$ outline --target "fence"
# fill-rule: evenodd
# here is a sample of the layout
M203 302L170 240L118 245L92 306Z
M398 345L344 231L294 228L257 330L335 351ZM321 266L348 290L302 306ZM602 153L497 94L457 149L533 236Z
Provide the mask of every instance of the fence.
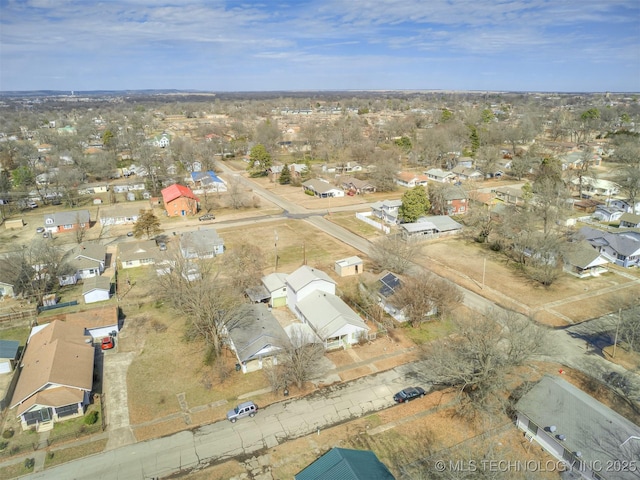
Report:
M358 212L356 214L356 218L366 223L379 230L381 230L387 234L391 233L390 232L390 227L386 226L381 223L369 218L372 215L371 212L366 212L362 213Z
M58 304L46 306L42 306L38 307L38 312L46 311L65 307L78 305L78 301L76 300L72 300L74 301L60 303Z
M31 325L37 316L37 311L35 307L28 306L17 310L12 308L0 310L0 327L5 328L11 327L17 324Z

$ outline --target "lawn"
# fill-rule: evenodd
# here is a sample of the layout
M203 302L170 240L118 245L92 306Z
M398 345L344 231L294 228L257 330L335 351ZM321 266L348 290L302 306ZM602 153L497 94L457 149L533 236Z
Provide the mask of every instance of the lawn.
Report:
M103 452L106 447L107 439L98 440L78 446L48 451L45 460L45 469L94 454Z

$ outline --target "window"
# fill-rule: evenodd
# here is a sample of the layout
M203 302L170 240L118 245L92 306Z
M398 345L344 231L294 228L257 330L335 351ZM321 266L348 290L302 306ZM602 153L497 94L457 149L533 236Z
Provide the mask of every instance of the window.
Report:
M73 415L78 413L78 405L76 404L71 404L73 405L69 405L61 407L56 408L56 412L58 416L59 417L63 417Z
M459 210L460 212L464 212L465 211L465 207L464 206L460 206Z
M69 230L73 228L73 225L71 224L67 224L63 226L64 231L65 230Z

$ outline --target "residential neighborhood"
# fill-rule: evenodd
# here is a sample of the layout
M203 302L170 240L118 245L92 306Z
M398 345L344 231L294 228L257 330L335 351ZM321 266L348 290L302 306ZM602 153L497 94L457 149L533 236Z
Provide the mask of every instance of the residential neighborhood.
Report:
M454 465L481 465L483 460L555 465L545 478L638 478L632 467L640 456L640 269L640 214L636 188L638 100L624 95L445 94L345 95L324 93L312 101L299 96L168 98L143 97L135 104L121 97L87 97L87 107L53 96L44 104L28 98L2 100L16 109L25 104L47 121L30 123L12 110L0 127L0 207L0 384L3 410L0 449L0 478L68 478L72 468L82 478L210 478L272 480L278 478L434 478L437 460L453 475ZM620 461L616 475L596 467ZM522 478L511 471L502 478Z

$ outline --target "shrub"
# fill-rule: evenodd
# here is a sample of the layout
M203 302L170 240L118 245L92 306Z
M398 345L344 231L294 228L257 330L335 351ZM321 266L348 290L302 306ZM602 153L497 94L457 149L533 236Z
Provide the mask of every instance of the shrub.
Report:
M31 469L34 467L35 463L35 462L34 458L27 458L26 460L25 458L24 464L25 468L30 470Z
M99 413L97 410L93 410L85 416L84 423L87 425L92 425L96 423L98 421Z
M4 451L7 447L8 446L8 442L4 441L1 441L0 444L0 451Z
M12 438L14 434L14 430L12 429L6 429L8 430L4 430L2 434L2 438L7 439Z

